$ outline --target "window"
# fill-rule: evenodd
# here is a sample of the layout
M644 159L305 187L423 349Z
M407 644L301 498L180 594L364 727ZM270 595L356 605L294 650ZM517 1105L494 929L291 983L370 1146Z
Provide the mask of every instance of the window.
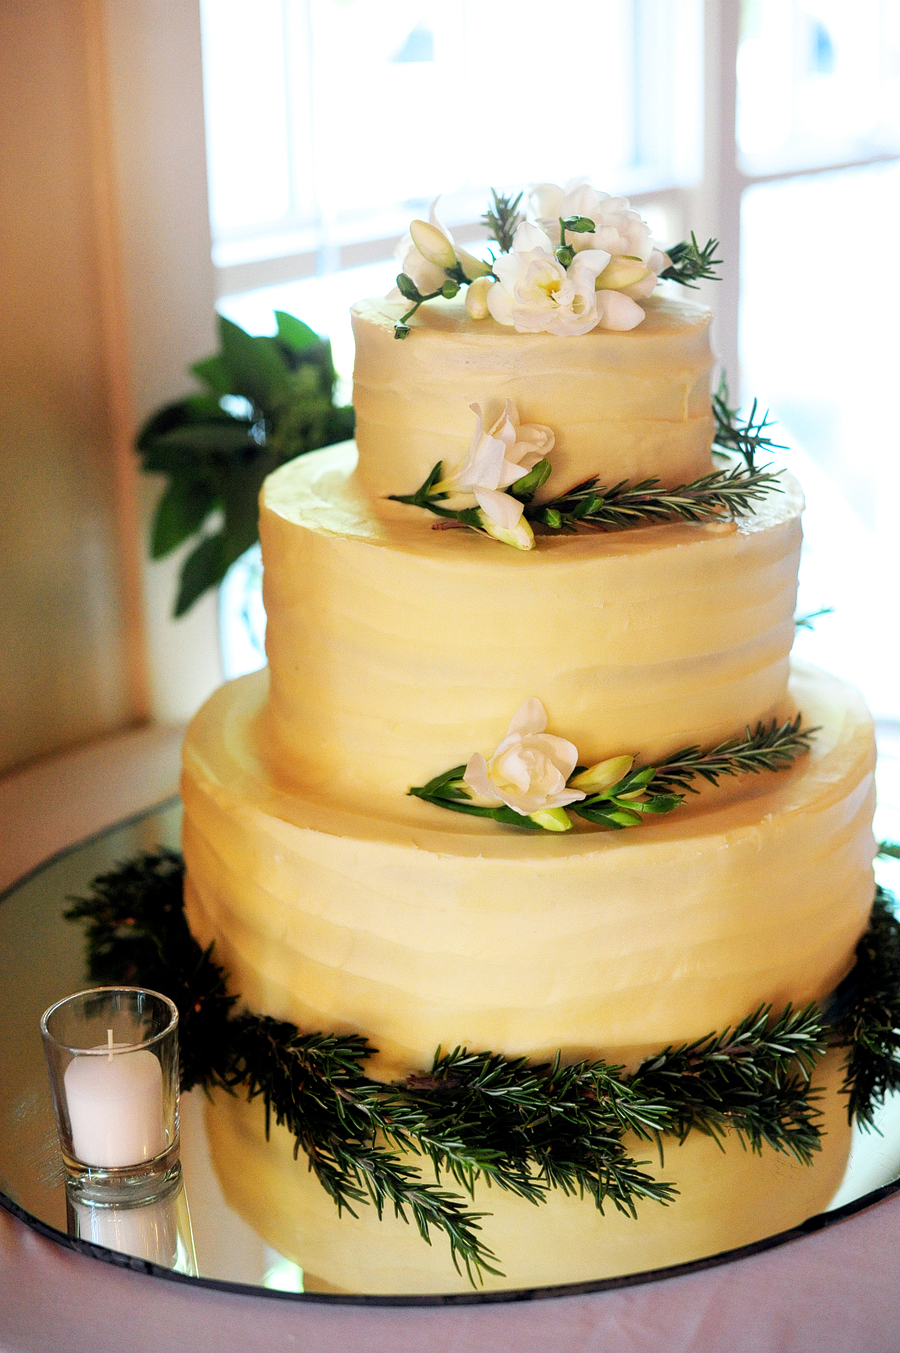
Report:
M851 7L837 0L745 0L738 58L737 143L741 249L740 346L743 390L770 406L787 449L784 460L803 482L808 502L798 610L808 613L830 605L835 611L798 636L796 652L858 684L880 718L900 720L900 612L893 584L900 560L892 517L900 483L896 469L894 417L890 396L896 343L893 320L900 300L900 282L887 257L900 224L900 9L896 0L866 0ZM886 263L871 271L861 260L878 257Z
M722 239L727 280L706 290L717 313L716 341L733 389L772 407L785 462L804 483L809 501L799 609L836 608L798 639L798 652L860 684L879 717L900 720L900 604L881 581L898 575L892 505L898 497L890 363L898 286L891 258L900 214L900 0L641 0L609 0L584 8L569 28L528 0L209 0L203 0L211 206L222 310L257 333L270 329L273 307L291 309L332 338L338 369L349 375L353 347L344 317L353 297L387 291L396 270L391 251L410 220L440 191L442 215L461 242L476 238L489 187L588 173L598 185L633 197L662 241L675 241L691 228Z
M490 185L507 186L543 177L558 180L586 173L632 196L694 185L702 171L700 144L702 53L700 0L609 0L580 9L576 22L562 24L536 0L228 0L202 0L211 216L221 294L388 257L411 217L440 192L446 223L477 233Z

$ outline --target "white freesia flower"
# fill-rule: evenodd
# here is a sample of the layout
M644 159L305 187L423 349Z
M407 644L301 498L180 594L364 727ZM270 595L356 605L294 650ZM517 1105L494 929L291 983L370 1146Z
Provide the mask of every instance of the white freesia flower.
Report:
M447 275L444 264L433 261L436 257L453 257L447 266L451 266L456 257L455 247L451 234L436 216L437 198L430 207L428 223L418 222L414 224L427 226L427 231L417 232L429 253L427 258L417 245L412 233L408 233L401 241L396 250L396 257L400 260L401 270L410 277L422 295L428 295L441 289ZM447 254L442 253L437 236L442 236L447 242ZM401 294L395 289L389 296L396 297Z
M578 214L595 221L596 231L582 234L569 233L566 242L577 252L600 249L609 253L612 261L598 277L596 285L599 290L615 290L636 301L650 297L657 284L658 276L668 264L667 256L654 245L650 235L650 228L630 205L627 199L596 191L587 179L573 180L564 187L547 183L537 185L531 190L530 201L539 226L548 234L554 244L559 242L559 219ZM630 325L614 324L605 327L634 327Z
M528 222L522 222L515 231L512 252L498 256L493 265L498 280L488 293L487 302L491 315L501 324L514 327L519 332L547 332L560 335L585 333L594 328L602 318L596 299L596 278L610 261L610 254L600 248L581 251L567 269L555 257L553 244L547 233Z
M463 780L489 808L504 804L523 816L529 816L565 806L586 797L583 792L567 788L566 783L577 762L577 750L571 741L544 733L549 719L544 707L538 699L531 697L523 703L512 719L507 734L488 762L481 753L473 754L467 765Z
M649 227L637 211L631 209L627 199L596 191L587 179L573 180L563 188L553 184L539 184L530 190L530 200L538 225L548 233L555 243L559 243L559 219L575 215L585 216L594 221L596 228L594 232L581 235L571 234L567 241L577 250L602 248L612 256L636 257L646 264L654 250Z
M555 438L551 429L542 425L521 423L516 406L507 399L502 413L487 433L483 429L483 417L480 405L474 403L470 407L476 416L476 429L466 458L434 487L434 492L473 494L484 515L503 532L516 534L515 538L507 541L521 548L532 548L534 541L530 526L523 519L523 504L503 491L527 473L552 450ZM490 534L506 539L486 525Z

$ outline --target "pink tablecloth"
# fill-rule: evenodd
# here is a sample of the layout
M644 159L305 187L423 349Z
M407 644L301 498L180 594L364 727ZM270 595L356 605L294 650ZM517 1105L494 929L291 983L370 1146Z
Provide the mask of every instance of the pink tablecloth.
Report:
M607 1293L561 1299L481 1306L416 1309L325 1306L205 1290L113 1268L56 1246L0 1211L0 1350L7 1353L261 1353L556 1353L898 1353L900 1340L900 1197L894 1197L829 1229L737 1263L670 1280Z

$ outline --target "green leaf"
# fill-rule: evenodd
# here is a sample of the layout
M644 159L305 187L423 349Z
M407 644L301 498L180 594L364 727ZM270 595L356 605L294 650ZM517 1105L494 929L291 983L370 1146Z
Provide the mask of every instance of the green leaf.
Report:
M490 810L491 816L498 822L529 830L545 831L539 824L532 821L530 817L522 815L507 806L503 806Z
M208 481L196 479L178 479L170 481L158 504L154 518L151 540L150 552L153 559L163 558L201 528L217 502L213 487Z
M190 366L190 371L209 387L217 399L234 392L231 387L229 376L226 366L220 354L214 354Z
M224 537L221 532L203 538L186 560L182 568L179 589L173 613L174 618L182 616L208 590L217 586L227 570L227 565L223 565L223 553Z
M325 438L322 445L331 445L352 439L355 431L355 414L352 405L345 406L332 406L326 417L324 430Z
M575 216L573 215L561 220L561 227L566 231L574 233L593 233L596 229L595 223L592 219L582 216Z
M454 781L462 779L466 769L466 762L436 776L425 785L421 787L411 788L407 793L431 797L444 787Z
M234 420L219 407L218 400L206 395L197 394L165 406L149 417L142 426L135 440L136 448L140 454L160 437L173 430L199 423L215 422L228 423Z
M255 458L262 450L250 434L251 426L247 421L230 419L226 422L188 424L159 436L144 452L145 468L163 471L178 471L184 467L194 470L212 457L241 460L249 456Z
M641 814L666 814L679 807L683 801L684 795L657 795L644 802L633 802L629 806Z
M226 537L225 558L226 568L258 539L258 499L263 481L272 467L264 457L258 463L233 468L223 482L223 506L225 514L224 532Z
M307 325L296 317L287 312L275 310L278 339L294 352L300 352L312 345L321 341L318 335Z
M530 503L538 490L549 478L552 468L550 461L546 458L537 462L527 474L513 484L510 489L510 495L525 503Z
M287 397L287 369L272 338L252 336L237 325L220 315L219 328L222 350L222 359L229 381L229 393L243 395L266 414Z

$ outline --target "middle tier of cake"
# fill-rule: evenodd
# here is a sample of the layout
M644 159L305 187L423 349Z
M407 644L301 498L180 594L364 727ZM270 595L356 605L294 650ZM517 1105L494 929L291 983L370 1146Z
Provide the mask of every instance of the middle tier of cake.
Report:
M547 707L551 732L574 742L585 765L624 752L650 762L689 744L710 746L775 713L783 703L793 636L802 494L788 475L751 516L705 524L671 523L605 534L545 535L527 555L467 530L433 531L431 518L419 508L404 508L401 520L380 519L355 481L356 449L350 442L302 457L269 476L261 497L260 531L265 562L264 587L272 684L266 723L270 766L278 783L328 801L402 815L406 790L496 745L521 702L534 695Z

